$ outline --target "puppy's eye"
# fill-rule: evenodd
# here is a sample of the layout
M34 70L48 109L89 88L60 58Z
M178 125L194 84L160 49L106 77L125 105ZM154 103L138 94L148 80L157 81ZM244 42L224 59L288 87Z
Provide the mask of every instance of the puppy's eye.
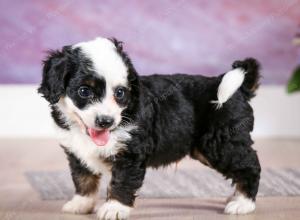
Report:
M120 100L124 98L126 91L127 90L123 87L117 87L115 90L115 91L114 95L116 99Z
M89 87L85 86L81 86L78 90L78 94L81 98L88 99L86 98L91 98L93 97L93 93Z

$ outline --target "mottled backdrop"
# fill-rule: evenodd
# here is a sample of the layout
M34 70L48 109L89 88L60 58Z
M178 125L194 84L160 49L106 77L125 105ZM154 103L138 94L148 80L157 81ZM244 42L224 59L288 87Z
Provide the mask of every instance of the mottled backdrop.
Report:
M286 82L292 70L297 63L297 50L291 43L300 22L300 0L271 0L267 1L257 0L248 1L244 0L224 0L220 1L200 0L143 0L114 1L94 0L50 0L46 1L36 0L0 0L0 6L0 68L0 83L38 83L41 77L41 62L47 49L59 48L64 45L91 39L97 36L115 37L123 41L126 49L130 54L137 69L142 74L149 74L155 72L164 73L185 72L197 74L202 73L212 75L227 70L233 60L250 56L258 58L263 63L263 82L270 84L282 84Z

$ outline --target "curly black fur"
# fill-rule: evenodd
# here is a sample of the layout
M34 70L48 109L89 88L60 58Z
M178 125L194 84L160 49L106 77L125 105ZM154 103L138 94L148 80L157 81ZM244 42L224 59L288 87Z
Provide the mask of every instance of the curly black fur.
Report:
M52 105L51 108L51 115L53 119L58 126L63 129L69 130L70 128L67 121L64 116L62 112L59 110L57 106Z
M193 155L195 151L201 153L208 161L211 167L223 174L226 178L231 178L248 197L254 200L257 194L260 176L260 166L256 152L250 147L253 143L249 134L253 129L254 118L252 109L248 102L253 95L258 84L259 74L259 65L256 60L249 58L242 61L235 61L232 68L243 68L247 73L243 85L223 107L218 112L210 102L216 98L216 91L223 76L217 77L191 76L182 74L141 76L135 87L139 87L139 107L133 120L139 126L139 130L132 134L132 140L128 143L127 152L119 155L113 165L113 176L110 195L127 205L133 205L135 192L142 184L146 167L159 167L181 159L188 154ZM120 55L125 56L123 51Z

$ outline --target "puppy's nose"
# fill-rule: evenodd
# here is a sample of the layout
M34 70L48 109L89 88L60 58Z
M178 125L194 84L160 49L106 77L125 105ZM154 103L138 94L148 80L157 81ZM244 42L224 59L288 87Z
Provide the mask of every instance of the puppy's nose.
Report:
M100 127L101 128L108 128L112 126L114 122L114 119L112 117L108 116L100 116L96 118L95 122L96 126Z

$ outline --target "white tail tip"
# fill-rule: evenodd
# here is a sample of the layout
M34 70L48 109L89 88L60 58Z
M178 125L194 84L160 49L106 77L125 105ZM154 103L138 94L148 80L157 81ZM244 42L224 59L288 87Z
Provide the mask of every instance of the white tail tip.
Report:
M237 68L228 72L224 75L218 88L217 96L217 100L210 101L212 102L210 103L216 104L216 109L220 109L227 100L230 99L233 94L239 89L243 82L245 77L246 72L241 68Z

